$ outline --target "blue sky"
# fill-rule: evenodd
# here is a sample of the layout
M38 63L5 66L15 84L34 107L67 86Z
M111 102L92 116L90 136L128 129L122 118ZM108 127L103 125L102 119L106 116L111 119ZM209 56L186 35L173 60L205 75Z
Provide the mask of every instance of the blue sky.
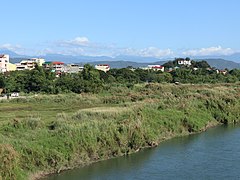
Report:
M178 56L228 55L240 51L240 22L239 24L240 13L239 9L240 5L240 0L117 0L24 0L9 0L1 2L1 23L3 27L1 29L0 48L14 51L20 54L39 55L49 53L80 55L92 55L96 56L101 55L113 56L122 55L131 55L160 58Z

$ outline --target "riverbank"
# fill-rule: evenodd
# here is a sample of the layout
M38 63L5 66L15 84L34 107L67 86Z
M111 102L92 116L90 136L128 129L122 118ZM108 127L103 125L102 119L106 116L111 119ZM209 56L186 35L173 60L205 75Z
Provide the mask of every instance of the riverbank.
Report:
M112 87L106 92L102 92L96 95L90 94L86 94L78 95L74 94L51 96L41 96L29 98L6 101L0 103L1 113L0 160L5 162L1 167L1 175L3 179L26 179L27 177L36 178L39 172L45 172L41 175L51 173L57 173L63 170L86 165L93 162L103 160L136 152L145 147L157 146L162 141L174 137L200 132L211 126L223 123L234 123L239 121L240 95L239 84L197 85L148 84L146 85L136 85L132 88L122 87Z
M63 173L66 171L70 171L76 169L83 168L87 166L89 166L95 163L98 163L103 161L114 160L112 159L121 157L126 156L125 154L123 155L121 155L113 157L107 159L103 159L90 162L87 164L79 165L72 167L68 167L65 169L61 169L61 171L57 172L40 172L33 174L30 175L29 179L32 180L45 179L52 178L59 174L61 177L61 173ZM224 124L220 123L216 123L212 124L207 125L207 127L202 130L203 131L192 133L186 134L181 136L177 136L169 137L161 141L161 142L155 143L151 146L148 146L142 147L134 152L128 153L127 156L133 154L140 152L149 148L156 148L163 142L171 139L177 137L184 137L188 135L194 135L206 131L211 128L216 128L217 126L221 126Z
M51 175L42 179L47 180L63 180L68 179L75 180L96 179L100 180L109 179L115 179L119 177L124 180L131 179L149 179L153 180L164 179L176 179L180 180L193 179L239 179L240 140L239 142L240 134L240 124L230 124L228 125L220 125L216 127L208 129L208 130L202 133L198 133L187 136L176 137L160 143L159 147L153 148L148 148L128 156L119 157L99 162L83 167L78 168L60 173Z

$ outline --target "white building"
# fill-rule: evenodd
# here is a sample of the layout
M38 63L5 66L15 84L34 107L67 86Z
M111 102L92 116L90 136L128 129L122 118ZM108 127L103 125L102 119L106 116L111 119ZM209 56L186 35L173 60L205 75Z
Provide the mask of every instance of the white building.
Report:
M110 66L107 64L98 64L100 65L95 65L95 68L102 71L106 72L110 70Z
M191 66L191 60L181 59L183 60L178 60L178 64L180 65Z
M155 71L160 71L164 72L164 66L158 65L148 65L148 69L151 69Z
M40 65L38 66L42 66L42 65L45 61L44 59L40 58L30 58L32 59L27 59L23 60L19 63L16 63L16 69L19 70L26 70L26 69L30 70L34 69L36 64Z
M39 65L40 66L41 66L45 63L45 59L41 58L31 58L30 60Z
M9 55L5 54L1 54L0 57L0 72L7 72L8 70L9 59Z

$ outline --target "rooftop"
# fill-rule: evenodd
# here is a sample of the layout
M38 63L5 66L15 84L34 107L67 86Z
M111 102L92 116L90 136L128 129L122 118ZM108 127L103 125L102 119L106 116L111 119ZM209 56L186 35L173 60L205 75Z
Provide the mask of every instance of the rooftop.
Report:
M52 64L57 65L63 65L64 63L59 61L55 61L53 62L52 63Z
M0 58L4 58L5 56L5 54L0 54Z

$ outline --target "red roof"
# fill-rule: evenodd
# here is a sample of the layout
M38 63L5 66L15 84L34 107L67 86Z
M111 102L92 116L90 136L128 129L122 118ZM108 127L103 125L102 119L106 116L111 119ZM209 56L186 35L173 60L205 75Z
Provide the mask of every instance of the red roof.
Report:
M152 68L158 68L156 69L160 68L159 69L163 68L163 66L152 66Z
M63 65L65 63L56 61L51 63L54 65Z

